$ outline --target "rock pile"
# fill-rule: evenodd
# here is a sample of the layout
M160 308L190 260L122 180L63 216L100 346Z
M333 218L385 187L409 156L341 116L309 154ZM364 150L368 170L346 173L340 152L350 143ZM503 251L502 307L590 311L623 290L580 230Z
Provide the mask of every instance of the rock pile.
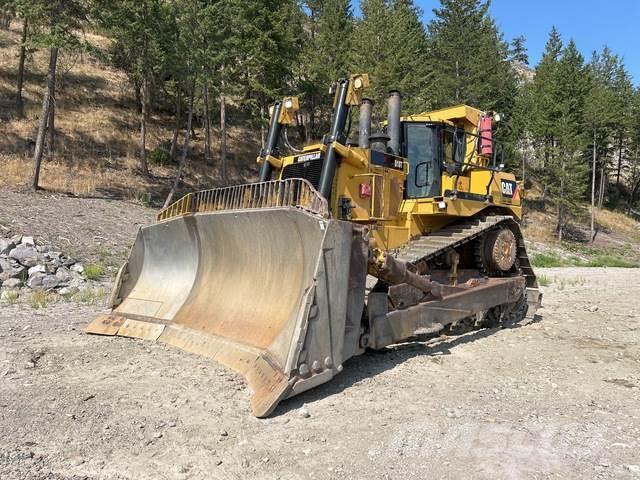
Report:
M75 259L42 245L37 245L33 237L17 235L10 238L0 238L0 286L2 291L24 288L54 291L62 295L72 295L78 292L88 280L83 276L84 266Z

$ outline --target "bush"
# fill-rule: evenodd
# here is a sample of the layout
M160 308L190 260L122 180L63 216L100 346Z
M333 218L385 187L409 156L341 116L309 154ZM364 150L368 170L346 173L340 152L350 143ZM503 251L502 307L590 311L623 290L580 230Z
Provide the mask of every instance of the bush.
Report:
M93 264L88 264L84 266L84 274L88 279L92 280L96 280L100 278L104 274L105 270L104 266L100 263Z
M12 304L17 303L17 302L19 298L19 292L15 290L10 290L6 292L5 297L4 297L7 302L7 303Z
M38 289L33 291L29 298L29 302L32 308L37 309L46 307L48 303L48 297L47 293L43 290Z
M531 261L532 265L536 267L561 267L567 264L558 256L554 254L550 253L540 253L532 256Z
M88 288L80 291L73 296L73 300L80 304L91 305L100 305L104 300L105 296L105 292L104 288L100 287L101 288L93 289Z
M169 152L162 148L156 148L150 152L149 159L150 164L153 165L163 166L171 163L172 159Z

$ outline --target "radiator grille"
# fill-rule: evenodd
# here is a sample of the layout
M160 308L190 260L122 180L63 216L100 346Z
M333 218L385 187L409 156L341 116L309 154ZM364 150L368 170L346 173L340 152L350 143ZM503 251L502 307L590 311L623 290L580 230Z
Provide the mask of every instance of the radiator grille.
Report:
M281 178L282 180L296 178L301 178L305 179L312 184L314 188L318 189L323 162L323 158L320 158L294 163L287 166L283 169Z

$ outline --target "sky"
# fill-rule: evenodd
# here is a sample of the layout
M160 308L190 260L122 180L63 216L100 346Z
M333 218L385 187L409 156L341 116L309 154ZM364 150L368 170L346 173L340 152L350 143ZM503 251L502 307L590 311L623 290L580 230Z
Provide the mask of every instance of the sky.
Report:
M507 41L521 35L526 36L531 65L534 66L539 61L552 26L556 26L566 44L572 37L587 61L591 58L592 52L606 45L615 53L623 57L628 70L633 77L634 84L640 85L640 48L638 48L637 31L640 18L640 0L492 0L490 11L492 15ZM423 18L426 24L433 18L433 8L440 5L439 0L414 0L424 12Z

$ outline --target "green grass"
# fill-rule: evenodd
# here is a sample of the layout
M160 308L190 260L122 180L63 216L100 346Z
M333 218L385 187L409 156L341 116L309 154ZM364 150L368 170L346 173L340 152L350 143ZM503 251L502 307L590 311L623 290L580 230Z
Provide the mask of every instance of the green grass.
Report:
M611 255L605 255L599 255L592 258L588 261L586 266L593 267L614 267L631 268L635 268L640 266L637 262L629 261L623 258Z
M95 263L91 264L84 265L84 275L90 280L96 280L100 278L105 272L105 266L101 263Z
M619 256L599 253L585 260L585 259L572 255L564 257L552 252L546 253L539 253L532 255L531 262L534 267L544 268L557 267L612 267L635 268L640 266L638 262L630 261Z
M87 305L98 305L102 303L105 296L105 292L104 288L100 287L96 289L89 289L91 288L84 289L72 296L73 300L79 303Z
M566 260L557 255L553 253L540 253L532 255L531 262L534 267L540 267L544 268L553 267L561 267L568 266Z
M541 274L536 276L538 277L537 278L539 285L545 287L550 285L551 284L551 280L547 275Z
M29 298L29 303L33 309L37 309L46 307L49 302L49 297L47 293L43 290L37 289L39 290L34 290L31 294Z

